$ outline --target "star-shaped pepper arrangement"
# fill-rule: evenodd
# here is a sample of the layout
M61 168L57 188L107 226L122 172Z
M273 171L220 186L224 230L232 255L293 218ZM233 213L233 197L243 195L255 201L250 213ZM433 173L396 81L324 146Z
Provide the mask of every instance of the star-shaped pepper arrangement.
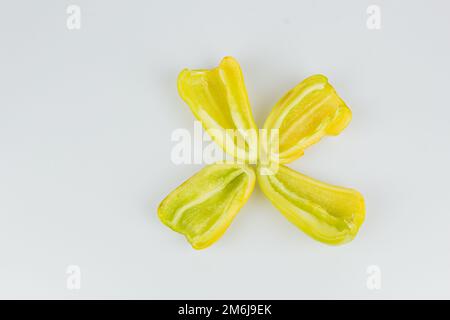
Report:
M263 192L272 203L288 220L314 239L329 244L341 244L353 240L365 218L364 198L357 191L324 183L292 170L285 165L302 156L305 149L327 135L337 135L347 126L351 118L351 111L337 94L324 75L315 75L306 79L284 95L273 108L261 131L257 127L253 118L241 69L237 61L231 57L225 57L217 68L209 70L183 70L178 77L178 92L214 141L235 158L235 162L219 162L205 167L169 194L161 203L158 209L158 216L163 223L175 231L183 234L195 250L208 247L220 238L251 194L257 181ZM271 147L272 138L262 138L261 132L276 132L276 149ZM238 132L229 140L229 132Z

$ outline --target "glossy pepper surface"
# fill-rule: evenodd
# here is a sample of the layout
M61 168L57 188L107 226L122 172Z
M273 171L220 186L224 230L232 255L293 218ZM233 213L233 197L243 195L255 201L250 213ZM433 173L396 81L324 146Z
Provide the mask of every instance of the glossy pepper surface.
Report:
M202 249L209 246L221 237L252 192L256 179L263 192L276 208L292 223L311 237L324 243L336 245L350 241L355 237L365 218L364 199L360 193L352 189L334 186L308 177L285 166L304 154L304 150L327 135L338 135L351 121L351 112L324 76L316 75L309 77L285 94L275 106L265 122L263 129L277 131L277 149L269 149L268 163L262 161L261 150L268 151L262 145L263 140L257 133L257 127L253 118L241 69L237 61L231 57L225 57L217 68L209 70L183 70L178 79L178 89L181 96L208 133L226 152L241 161L237 163L218 163L207 166L173 191L163 200L158 209L158 215L161 221L172 229L184 235L194 249ZM266 170L276 161L276 170ZM230 130L234 130L235 135L229 138ZM252 166L256 162L256 171Z

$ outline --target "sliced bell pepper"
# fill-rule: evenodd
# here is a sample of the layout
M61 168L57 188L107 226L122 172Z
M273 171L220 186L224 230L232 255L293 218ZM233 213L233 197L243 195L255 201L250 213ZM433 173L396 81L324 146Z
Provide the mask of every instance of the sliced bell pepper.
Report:
M292 162L303 154L305 149L309 146L317 142L326 135L338 135L347 125L351 119L351 112L329 83L326 77L321 75L315 75L306 79L284 95L273 108L264 125L264 129L279 129L279 152L278 154L279 162L283 164Z
M257 179L262 190L276 208L291 222L310 236L322 242L335 245L347 242L354 238L365 218L365 210L364 199L360 193L351 189L330 185L311 178L297 172L281 164L276 174L272 175L261 175L257 169Z
M323 75L317 75L307 78L284 96L275 106L264 124L264 130L258 137L257 128L252 115L240 67L234 58L225 57L217 68L209 70L183 70L178 77L178 91L210 136L229 154L248 163L257 163L256 175L253 168L245 164L230 164L218 163L207 166L176 189L163 200L158 209L158 214L161 221L174 230L183 234L195 249L204 249L220 238L250 195L254 187L256 176L263 192L288 220L313 238L328 244L342 244L354 238L365 218L364 198L355 190L330 185L310 178L282 165L291 162L302 155L307 147L317 142L326 135L337 135L345 128L351 119L351 112Z
M253 168L243 165L218 163L207 166L189 179L172 192L163 200L158 209L158 214L161 221L175 231L184 234L194 249L202 249L209 246L221 237L230 224L237 213L248 199L254 188L256 178Z
M255 164L257 160L257 127L253 118L241 69L237 61L231 57L225 57L217 68L209 70L195 70L183 69L178 78L178 91L183 100L188 104L195 116L201 123L210 136L229 154L239 159Z

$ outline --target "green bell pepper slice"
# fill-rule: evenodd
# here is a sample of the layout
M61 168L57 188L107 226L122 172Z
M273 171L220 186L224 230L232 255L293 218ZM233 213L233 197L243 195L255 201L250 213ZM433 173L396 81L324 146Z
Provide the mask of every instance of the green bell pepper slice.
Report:
M256 179L253 167L244 165L216 163L205 167L169 194L161 203L158 209L159 218L163 223L175 231L183 234L195 250L208 247L222 236L238 212L248 199L254 188Z

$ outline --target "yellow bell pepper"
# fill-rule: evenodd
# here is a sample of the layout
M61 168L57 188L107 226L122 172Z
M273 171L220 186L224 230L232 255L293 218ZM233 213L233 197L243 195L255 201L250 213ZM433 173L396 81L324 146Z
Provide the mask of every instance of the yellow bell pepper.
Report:
M351 119L351 111L339 97L324 75L314 75L304 80L293 89L286 93L283 97L274 107L267 119L264 125L264 129L268 130L273 129L279 129L279 163L289 163L301 156L307 147L317 142L326 135L337 135L347 126Z
M204 128L212 138L222 147L224 151L236 158L255 164L257 159L257 127L253 118L241 69L237 61L231 57L225 57L217 68L210 70L192 70L186 69L181 72L178 78L178 91L183 100L187 103L197 119L201 122Z
M204 249L220 238L232 221L235 216L248 199L254 188L256 178L252 167L233 164L221 164L211 164L204 168L177 188L163 200L158 209L158 214L161 221L174 230L183 234L195 249Z
M281 164L278 171L275 175L257 175L259 184L263 192L275 207L279 209L288 220L312 237L320 241L330 244L339 244L347 242L353 239L364 220L365 211L364 200L361 194L354 190L330 185L316 180L301 174Z
M346 127L351 118L351 112L323 75L317 75L307 78L284 96L275 106L264 124L265 131L276 131L278 151L268 148L264 138L256 133L257 128L252 115L240 67L235 58L225 57L217 68L209 70L183 70L178 79L178 88L180 95L209 134L226 152L246 163L217 163L206 167L172 192L163 200L158 209L158 214L161 221L174 230L183 234L195 249L206 248L220 238L237 213L247 200L253 190L256 178L263 192L288 220L315 239L328 244L342 244L354 238L364 220L365 214L364 200L361 194L354 190L326 184L303 175L283 165L303 155L305 149L327 135L337 135ZM257 164L255 176L254 169L248 164Z

